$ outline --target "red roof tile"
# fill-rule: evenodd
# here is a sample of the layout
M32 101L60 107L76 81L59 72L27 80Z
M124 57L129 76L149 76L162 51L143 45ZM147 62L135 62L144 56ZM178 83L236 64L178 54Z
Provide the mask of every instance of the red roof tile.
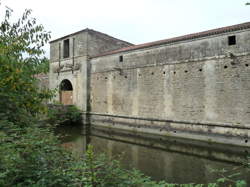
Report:
M158 45L173 43L175 42L187 40L204 37L212 35L214 35L229 32L246 29L250 28L250 22L246 22L246 23L239 24L225 27L219 28L201 32L195 33L177 37L172 38L168 39L161 40L153 42L136 45L127 47L112 51L97 55L97 56L92 57L92 58L104 56L118 53L123 52L139 49L144 48L150 47Z

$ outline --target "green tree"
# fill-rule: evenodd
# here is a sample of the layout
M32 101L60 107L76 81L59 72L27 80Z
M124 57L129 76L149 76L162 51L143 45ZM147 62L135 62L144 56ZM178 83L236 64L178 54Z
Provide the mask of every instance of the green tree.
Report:
M46 42L50 39L50 33L45 31L42 25L36 24L36 18L29 18L31 10L26 10L20 19L18 19L16 23L11 23L10 21L12 10L7 8L5 16L3 21L0 25L0 99L0 121L1 127L8 122L8 126L11 124L18 124L22 126L28 125L37 114L45 110L45 108L42 103L43 100L52 96L51 92L47 90L38 90L38 81L34 76L45 71L44 64L48 64L48 60L44 56L44 51L42 48Z
M43 103L43 99L47 99L52 96L52 92L48 90L42 90L38 89L38 81L35 75L45 71L44 65L49 62L44 56L43 46L50 39L50 34L44 30L43 26L36 23L36 19L30 17L31 10L26 10L20 19L14 23L10 23L12 10L7 8L4 19L0 25L0 119L0 186L64 186L72 183L75 178L70 175L70 167L74 159L70 154L58 146L58 141L49 128L41 127L38 116L46 111L46 107Z

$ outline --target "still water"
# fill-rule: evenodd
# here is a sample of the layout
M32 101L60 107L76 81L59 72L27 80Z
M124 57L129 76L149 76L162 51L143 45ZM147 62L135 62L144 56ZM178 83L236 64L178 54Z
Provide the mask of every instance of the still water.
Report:
M247 160L250 153L250 148L228 146L202 142L197 142L180 139L174 139L169 137L153 136L137 133L113 130L102 128L92 128L86 132L81 126L65 126L57 128L57 132L62 136L63 146L72 150L76 154L82 156L88 144L94 145L95 154L106 153L109 158L120 158L123 167L128 168L136 168L138 169L155 180L164 180L171 183L205 183L212 182L219 177L217 173L210 172L213 169L225 169L229 171L226 175L231 173L241 172L239 178L247 181L247 184L250 184L250 173L243 167L243 163L246 163L250 160Z

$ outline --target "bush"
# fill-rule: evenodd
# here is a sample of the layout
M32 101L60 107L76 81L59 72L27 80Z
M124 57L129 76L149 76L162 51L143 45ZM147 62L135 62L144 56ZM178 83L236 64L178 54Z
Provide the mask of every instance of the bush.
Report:
M39 128L41 125L38 119L47 110L42 100L51 98L53 94L50 90L43 90L38 88L37 80L35 75L43 72L47 70L45 67L49 60L43 57L44 51L41 49L50 37L49 32L44 31L43 26L36 24L36 18L30 18L31 10L26 10L20 19L14 23L10 23L12 10L6 8L6 13L4 19L0 25L0 107L0 186L61 186L70 185L74 179L71 175L71 165L74 159L71 154L59 147L59 143L57 139L49 129L45 128Z
M82 115L81 110L79 110L76 106L70 105L50 105L49 109L48 110L48 122L53 125L55 124L66 125L78 124L82 122Z
M27 127L24 129L20 129L16 128L15 133L9 134L1 133L0 138L0 186L62 186L66 186L74 184L74 178L71 174L71 165L74 160L70 153L61 148L57 139L46 127L42 129L35 126L31 127Z

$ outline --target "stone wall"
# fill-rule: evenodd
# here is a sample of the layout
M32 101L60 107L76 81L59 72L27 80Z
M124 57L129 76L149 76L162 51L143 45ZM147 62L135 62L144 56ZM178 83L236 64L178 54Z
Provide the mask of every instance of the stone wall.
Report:
M125 47L133 45L132 44L112 37L102 33L90 29L86 29L81 31L68 35L50 42L50 63L49 84L50 89L57 89L58 91L54 100L56 102L60 102L60 83L66 79L70 81L72 85L73 89L73 104L77 106L85 112L88 111L89 85L89 80L90 66L89 59L90 55L96 55L100 53ZM65 40L69 40L69 57L64 58L64 47L63 43Z
M48 74L40 73L41 74L37 74L36 77L38 80L38 85L39 89L48 89L49 87L49 78Z
M250 83L249 79L250 69L250 30L239 30L241 31L228 32L211 36L155 46L101 56L91 59L91 101L92 123L101 125L105 124L110 127L116 126L118 128L134 129L136 126L139 131L145 124L151 133L155 129L165 129L165 133L169 133L175 136L179 136L206 140L210 139L209 134L214 135L214 141L222 142L225 141L225 136L235 137L240 144L240 142L248 144L248 138L250 134ZM228 45L228 36L236 35L236 45ZM123 56L123 62L119 62L120 56ZM233 143L233 141L227 141L227 143ZM163 120L158 123L157 120ZM161 131L156 133L164 133Z
M250 28L250 22L233 26L227 27L160 41L135 46L129 43L90 29L86 29L60 38L51 42L51 60L49 77L51 89L58 88L61 82L65 79L69 80L73 87L73 103L83 110L85 122L94 125L156 134L223 143L250 146L250 100ZM63 58L63 44L64 40L69 40L69 57ZM231 45L230 39L235 37L236 44ZM59 91L54 101L60 101Z

